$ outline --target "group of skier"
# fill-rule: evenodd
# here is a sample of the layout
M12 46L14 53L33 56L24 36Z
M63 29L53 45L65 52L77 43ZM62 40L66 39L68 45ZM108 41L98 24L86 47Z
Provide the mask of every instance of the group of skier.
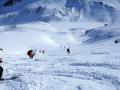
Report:
M38 53L46 54L45 53L45 51L43 50L38 50L40 51L30 49L30 50L27 51L27 54L30 59L34 59L32 58ZM70 54L70 47L68 48L66 48L67 55L68 54Z
M45 54L45 50L41 50L37 51L38 50L31 50L33 49L29 50L28 49L27 54L30 59L34 59L32 58L38 53ZM3 50L4 49L0 48L0 80L2 80L3 68L1 65L3 61L2 59L3 59L2 55L3 51ZM70 47L66 48L64 47L66 50L67 54L70 54Z
M37 51L36 49L34 50L30 49L32 50L28 50L27 52L27 56L28 55L30 59L33 59L34 56L39 53L45 54L45 52L46 51L42 50Z

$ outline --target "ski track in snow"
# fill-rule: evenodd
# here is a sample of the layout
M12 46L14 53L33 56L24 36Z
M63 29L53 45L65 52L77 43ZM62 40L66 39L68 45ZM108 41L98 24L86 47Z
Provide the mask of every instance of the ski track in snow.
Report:
M64 55L60 57L59 56L59 55L54 54L56 55L47 55L48 59L43 56L40 58L34 59L34 61L24 58L19 59L19 58L15 60L20 60L20 63L14 63L15 59L11 65L12 57L11 60L9 64L9 61L7 64L9 65L10 64L11 66L11 70L14 70L16 74L17 73L21 74L22 76L14 80L4 81L3 81L9 89L10 90L52 90L88 90L89 87L89 90L102 90L110 88L108 89L112 90L120 90L120 72L119 74L120 69L120 65L115 65L108 62L108 63L101 62L101 63L97 62L95 63L88 61L83 62L82 60L78 60L76 59L76 55ZM97 84L95 88L95 85L92 83L96 83ZM97 88L97 85L101 87L102 88ZM83 56L79 54L80 58L81 57ZM98 56L100 56L99 53ZM85 83L86 81L86 85Z
M120 60L119 51L113 48L113 44L110 42L107 43L99 44L92 45L92 46L80 44L79 45L71 46L71 52L73 52L69 55L66 54L65 50L61 50L60 48L56 51L52 51L48 53L45 53L45 55L41 55L37 57L36 56L33 60L26 58L28 57L22 57L18 55L7 56L6 55L3 67L4 65L4 76L13 74L20 75L17 79L5 81L0 81L0 87L5 87L1 89L0 90L50 90L120 90ZM110 48L112 47L114 51L107 49ZM82 35L83 33L84 32L79 33ZM70 29L73 30L74 28ZM108 46L109 43L109 48Z

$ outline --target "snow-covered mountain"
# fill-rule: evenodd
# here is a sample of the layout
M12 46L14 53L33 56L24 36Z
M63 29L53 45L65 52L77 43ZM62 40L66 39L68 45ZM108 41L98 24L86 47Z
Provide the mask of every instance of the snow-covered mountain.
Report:
M3 55L2 59L3 61L2 66L4 70L2 77L3 78L0 82L0 90L120 90L120 31L120 27L119 23L114 23L119 21L120 5L120 0L59 0L0 0L0 46L3 50ZM30 50L38 51L31 60L27 55L27 51ZM18 77L13 80L7 80L13 76ZM70 51L70 55L67 52L68 47ZM41 53L41 49L45 51L45 53ZM15 23L17 25L10 25ZM8 23L9 25L4 25Z
M119 19L120 15L120 1L118 0L5 0L1 0L0 3L0 24L11 24L27 22L34 21L45 21L45 22L53 20L66 20L75 21L81 19L87 19L96 20L102 22L113 22L120 21Z

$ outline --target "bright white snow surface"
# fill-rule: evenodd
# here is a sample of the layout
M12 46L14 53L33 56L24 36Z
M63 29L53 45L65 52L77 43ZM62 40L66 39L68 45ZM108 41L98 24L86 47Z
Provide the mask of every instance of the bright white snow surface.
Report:
M24 24L13 26L0 26L0 43L1 41L0 47L4 49L4 60L3 65L4 71L3 78L7 77L11 75L20 75L18 79L10 80L0 81L0 90L120 90L120 44L114 44L114 39L119 39L119 35L116 35L116 33L113 33L113 37L109 38L99 38L110 33L106 33L107 31L110 32L115 29L115 32L119 32L120 28L119 25L110 25L103 27L104 25L100 23L82 21L78 23L76 22L52 22L48 23L38 22ZM27 57L26 53L28 49L38 49L36 50L45 49L45 54L38 54L32 60ZM101 30L100 36L98 38L100 39L94 39L98 37L92 36L92 34L97 30ZM68 47L68 43L70 46L71 54L67 56L66 50L64 46ZM92 30L92 32L86 32L86 30ZM90 40L94 38L91 43ZM98 33L95 34L98 35Z

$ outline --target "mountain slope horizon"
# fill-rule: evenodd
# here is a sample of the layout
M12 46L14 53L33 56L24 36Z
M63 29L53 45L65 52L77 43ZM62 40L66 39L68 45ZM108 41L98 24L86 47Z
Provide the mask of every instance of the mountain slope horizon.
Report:
M47 22L52 20L55 21L61 21L65 20L72 21L79 21L82 17L82 19L95 20L99 22L105 22L109 23L114 22L118 22L120 21L119 16L120 18L120 5L119 7L120 1L118 0L113 0L115 1L109 0L75 0L60 0L62 1L53 0L49 1L49 0L12 0L7 0L6 2L3 0L2 0L0 6L0 24L12 24L29 22L34 21L42 21Z

